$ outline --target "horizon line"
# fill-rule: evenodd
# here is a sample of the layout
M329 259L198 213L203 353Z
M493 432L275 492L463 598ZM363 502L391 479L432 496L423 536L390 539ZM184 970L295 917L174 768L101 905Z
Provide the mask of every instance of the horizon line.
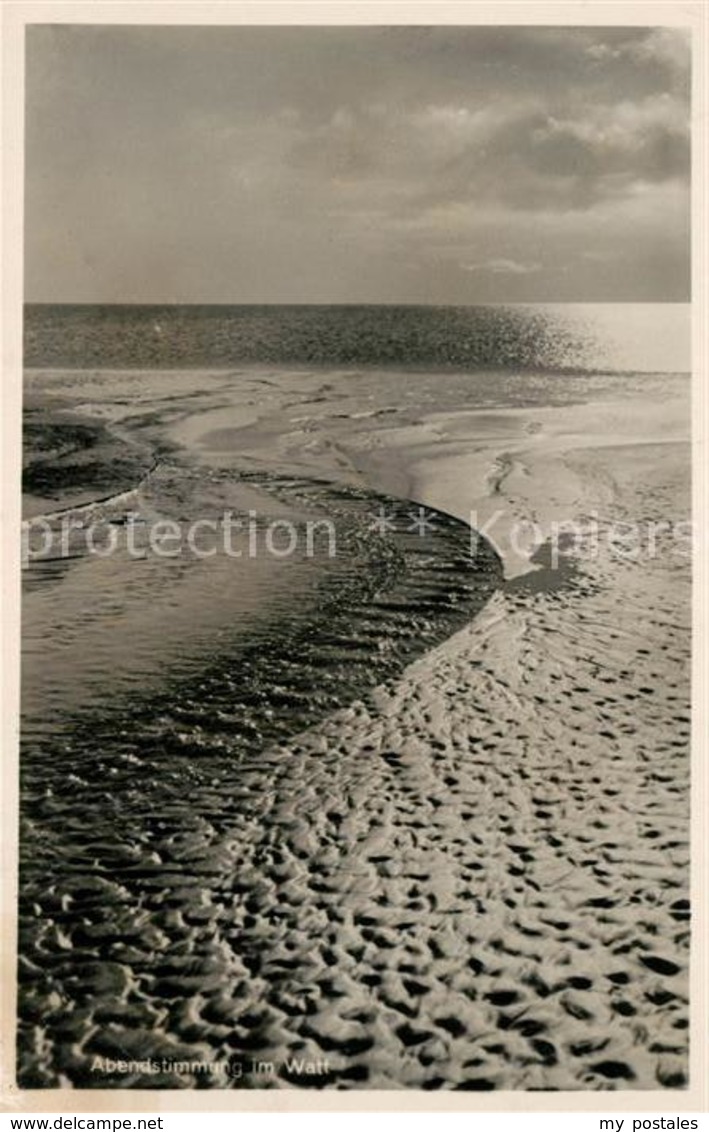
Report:
M306 302L298 301L247 301L225 300L214 301L200 300L181 301L158 300L142 301L120 300L45 300L23 299L22 307L55 306L78 307L83 306L130 307L336 307L400 307L421 308L471 307L552 306L611 306L634 305L654 306L661 305L691 305L694 299L690 296L682 299L588 299L568 300L564 299L471 301L467 302L434 302L388 301L384 302L356 301L331 302L321 301Z

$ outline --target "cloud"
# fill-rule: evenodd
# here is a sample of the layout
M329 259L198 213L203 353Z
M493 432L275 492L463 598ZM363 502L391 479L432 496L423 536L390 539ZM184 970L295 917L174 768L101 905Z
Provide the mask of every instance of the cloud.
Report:
M26 277L29 297L70 301L473 301L545 297L686 297L689 283L689 53L685 33L666 28L462 27L309 27L159 28L46 25L27 29Z
M523 263L504 258L495 258L479 263L464 263L460 265L463 270L469 272L489 272L495 275L513 275L524 276L536 273L542 269L541 264L537 263Z
M624 62L634 65L659 65L674 73L683 86L689 71L691 51L691 40L689 31L679 28L660 28L645 29L641 35L615 44L604 42L590 43L586 48L586 55L596 63Z

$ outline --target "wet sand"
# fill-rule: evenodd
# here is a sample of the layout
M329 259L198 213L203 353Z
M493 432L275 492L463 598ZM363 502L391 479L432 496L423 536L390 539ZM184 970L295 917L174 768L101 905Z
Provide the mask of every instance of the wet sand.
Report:
M597 515L602 531L612 522L678 522L689 514L688 383L679 377L574 378L364 373L353 375L252 370L238 376L165 374L30 375L30 385L72 396L76 412L118 423L141 441L184 447L194 469L272 471L382 491L487 524L503 560L505 579L473 622L397 676L290 738L233 759L217 749L230 724L222 719L216 745L196 734L162 802L134 770L135 813L154 864L131 889L136 848L120 838L119 791L106 790L107 835L104 849L74 834L74 857L59 863L54 889L41 894L42 931L28 934L26 1084L175 1087L206 1082L195 1072L109 1076L89 1069L96 1056L206 1061L230 1055L245 1072L211 1086L555 1090L681 1088L687 1081L688 838L690 581L687 547L671 529L657 532L652 554L623 555L605 539L579 538L556 571L543 551L512 546L515 518L540 524ZM253 1056L276 1066L272 1077L248 1072ZM79 961L84 973L73 989L66 965ZM321 1066L310 1075L293 1058ZM88 859L105 862L91 875Z

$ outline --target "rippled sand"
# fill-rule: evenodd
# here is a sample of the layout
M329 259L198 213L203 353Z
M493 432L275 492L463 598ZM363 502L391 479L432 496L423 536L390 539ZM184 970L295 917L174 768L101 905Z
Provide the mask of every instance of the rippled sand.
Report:
M407 495L463 517L473 509L484 519L494 515L507 578L474 622L385 684L281 743L229 755L227 717L212 734L186 723L184 758L142 767L130 732L116 743L113 761L96 752L104 784L99 792L78 765L74 795L66 797L63 841L42 843L56 879L30 886L22 954L24 1084L160 1088L179 1086L494 1089L681 1088L687 1080L689 673L690 615L688 549L669 530L659 534L652 555L622 556L602 538L597 551L581 539L555 571L542 551L532 562L510 544L512 515L541 522L597 513L604 530L611 521L678 521L688 514L687 390L681 379L585 379L571 389L559 379L489 381L373 375L344 383L315 374L250 373L231 385L222 374L201 383L199 424L184 374L167 411L164 374L144 394L144 406L120 407L131 378L86 376L80 395L89 411L187 444L198 466L277 468ZM231 1060L239 1069L230 1080L184 1071L105 1073L99 1059ZM92 792L102 814L102 841L84 830L76 800Z

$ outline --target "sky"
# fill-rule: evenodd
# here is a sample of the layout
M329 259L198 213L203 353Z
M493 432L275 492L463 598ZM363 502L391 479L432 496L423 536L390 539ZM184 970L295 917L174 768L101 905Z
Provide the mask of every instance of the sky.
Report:
M689 299L689 41L683 30L664 28L487 27L140 27L44 25L27 28L26 93L25 291L30 302L177 303L300 303L681 302Z

